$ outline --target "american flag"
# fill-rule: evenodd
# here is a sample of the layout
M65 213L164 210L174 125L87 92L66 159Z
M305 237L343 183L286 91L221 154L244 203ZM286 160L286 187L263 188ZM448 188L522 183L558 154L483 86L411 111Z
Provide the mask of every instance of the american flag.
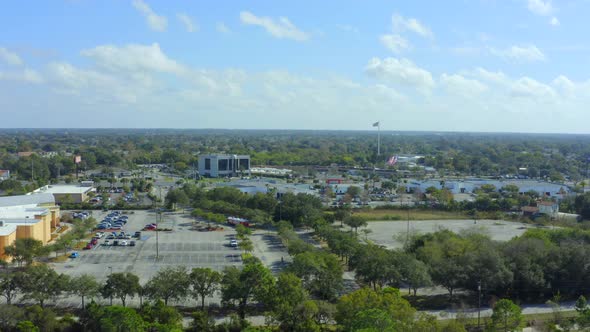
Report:
M387 164L390 166L392 166L396 164L398 160L398 157L397 156L393 156L388 159Z

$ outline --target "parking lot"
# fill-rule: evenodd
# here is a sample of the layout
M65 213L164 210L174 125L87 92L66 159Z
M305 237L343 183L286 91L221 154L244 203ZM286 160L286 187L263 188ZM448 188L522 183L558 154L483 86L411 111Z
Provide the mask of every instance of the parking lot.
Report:
M195 267L209 267L221 272L225 267L234 265L238 266L242 264L240 249L229 246L229 242L235 235L234 228L226 227L223 231L202 232L193 230L193 219L185 214L163 214L162 222L157 223L160 229L170 228L172 231L146 231L142 230L145 225L156 222L156 213L147 211L131 211L127 215L128 221L121 230L131 235L137 231L141 231L141 237L135 240L136 246L105 246L106 236L100 239L98 245L89 250L79 250L79 258L69 258L66 262L52 264L57 272L74 276L82 274L92 274L100 281L104 281L110 273L125 272L131 272L137 274L140 278L140 283L145 284L161 267L179 265L184 266L189 270ZM65 305L78 305L79 299L73 298L60 300ZM92 216L100 222L107 213L94 211ZM262 247L257 245L254 254L258 255L257 251ZM259 253L266 258L264 253ZM263 251L266 247L262 245Z
M494 240L501 241L507 241L516 236L520 236L525 232L527 228L533 228L537 226L516 222L497 220L478 220L476 224L473 220L423 220L421 221L410 221L409 224L410 235L415 234L423 234L435 232L442 229L447 229L454 232L469 231L475 231L487 234ZM389 248L402 248L407 234L408 224L406 221L375 221L368 223L368 228L372 231L366 236L371 240L378 244L382 245Z

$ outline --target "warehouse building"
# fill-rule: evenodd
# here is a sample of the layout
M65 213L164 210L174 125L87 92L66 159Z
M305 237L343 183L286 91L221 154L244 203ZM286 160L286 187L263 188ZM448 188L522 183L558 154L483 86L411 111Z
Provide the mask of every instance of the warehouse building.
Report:
M37 194L41 193L52 194L55 200L55 204L61 204L65 202L72 203L81 203L87 201L89 197L88 196L89 193L96 190L90 185L90 186L85 183L81 185L46 185L36 190L31 194Z

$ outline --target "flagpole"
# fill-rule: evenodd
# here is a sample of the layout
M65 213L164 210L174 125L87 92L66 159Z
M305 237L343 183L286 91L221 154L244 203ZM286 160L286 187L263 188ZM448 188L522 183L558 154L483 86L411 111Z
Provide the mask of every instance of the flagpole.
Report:
M380 156L381 154L381 121L377 122L377 156Z

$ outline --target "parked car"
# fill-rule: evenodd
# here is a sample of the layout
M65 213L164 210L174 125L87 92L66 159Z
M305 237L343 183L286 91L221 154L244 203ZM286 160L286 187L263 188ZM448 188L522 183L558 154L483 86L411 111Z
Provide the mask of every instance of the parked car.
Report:
M104 240L106 241L102 244L105 246L111 246L112 244L110 240Z
M116 239L114 238L116 237L112 234L109 235L105 238L108 240Z
M136 242L132 240L132 241L129 242L129 246L135 246L136 244Z
M111 229L120 230L123 228L121 226L117 226L115 225L111 227Z
M91 244L94 246L98 244L98 239L94 239L94 238L90 241L90 245Z
M91 243L89 243L82 249L87 250L93 249L94 245Z
M100 239L100 238L104 237L105 233L103 232L98 232L94 235L97 237Z
M135 232L133 237L138 238L138 240L141 236L141 232L139 231L137 231Z
M72 258L77 258L79 257L79 253L77 252L72 252L69 257Z
M114 240L113 242L113 246L118 246L119 245L119 241L118 240Z
M125 240L123 240L119 242L119 246L127 246L128 244L129 243Z
M233 239L231 239L229 245L232 247L237 247L238 245L238 244L237 240Z

